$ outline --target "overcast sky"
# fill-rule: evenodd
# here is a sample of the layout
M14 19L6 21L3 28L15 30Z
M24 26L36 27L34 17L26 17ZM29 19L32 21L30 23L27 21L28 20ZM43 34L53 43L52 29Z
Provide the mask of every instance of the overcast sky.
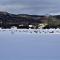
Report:
M56 13L60 14L60 0L0 0L0 11L7 11L11 13L15 13L19 14L17 13L24 14L22 13L27 14L40 14L38 15L43 14L47 14L51 13L56 14Z

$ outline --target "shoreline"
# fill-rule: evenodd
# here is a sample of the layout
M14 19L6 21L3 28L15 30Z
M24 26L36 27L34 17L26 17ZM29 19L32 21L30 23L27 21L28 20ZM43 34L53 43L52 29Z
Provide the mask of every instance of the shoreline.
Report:
M32 33L45 34L60 34L60 29L0 29L0 32L5 32L5 31L9 32L13 32L13 33L17 32L26 33Z

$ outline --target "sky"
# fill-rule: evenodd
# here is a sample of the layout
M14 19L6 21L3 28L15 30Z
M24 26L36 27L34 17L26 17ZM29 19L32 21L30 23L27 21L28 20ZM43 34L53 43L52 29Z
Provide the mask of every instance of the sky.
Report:
M60 0L0 0L0 11L5 11L16 14L33 14L37 15L46 14L60 14Z

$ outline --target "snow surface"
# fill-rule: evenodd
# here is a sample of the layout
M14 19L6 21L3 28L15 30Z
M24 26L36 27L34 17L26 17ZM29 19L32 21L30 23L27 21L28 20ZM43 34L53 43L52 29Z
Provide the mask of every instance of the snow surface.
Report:
M60 34L60 29L59 28L55 29L17 29L11 28L13 29L0 29L0 32L4 32L8 31L6 32L16 33L20 32L21 33L27 33L25 34L29 33L36 34L34 33L41 34Z
M35 33L31 32L33 33L29 32L31 33L26 33L26 30L25 33L20 31L19 29L19 31L15 30L16 31L12 30L7 30L9 29L5 30L0 30L0 60L60 60L60 34L45 34Z

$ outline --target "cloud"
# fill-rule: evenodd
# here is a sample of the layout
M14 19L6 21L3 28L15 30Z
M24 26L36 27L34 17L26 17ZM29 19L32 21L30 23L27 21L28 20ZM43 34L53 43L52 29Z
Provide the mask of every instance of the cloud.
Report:
M32 14L41 14L54 13L60 12L60 1L58 0L0 0L0 11L7 11L13 13L19 13Z

